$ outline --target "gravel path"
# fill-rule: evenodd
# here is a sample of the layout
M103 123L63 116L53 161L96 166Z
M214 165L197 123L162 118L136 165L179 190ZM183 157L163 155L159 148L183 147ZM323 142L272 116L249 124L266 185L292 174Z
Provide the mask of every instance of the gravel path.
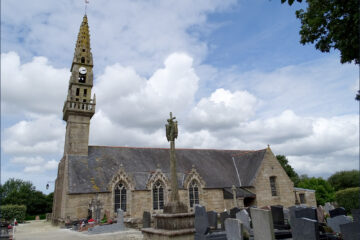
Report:
M142 234L140 231L132 229L125 231L121 231L114 233L99 234L89 235L85 233L81 232L77 232L67 229L62 229L58 227L52 226L50 222L46 222L45 220L36 220L34 221L29 221L23 224L19 224L16 228L15 236L15 240L65 240L91 239L104 240L119 240L117 239L126 240L142 240L143 238Z

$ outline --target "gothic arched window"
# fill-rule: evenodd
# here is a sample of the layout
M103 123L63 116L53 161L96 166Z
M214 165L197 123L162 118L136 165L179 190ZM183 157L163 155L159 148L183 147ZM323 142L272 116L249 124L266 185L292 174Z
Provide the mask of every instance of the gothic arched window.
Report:
M126 203L127 199L126 195L127 191L126 188L123 183L120 183L115 186L114 197L114 203L115 213L120 208L124 211L126 211Z
M153 186L153 190L152 188L153 194L153 208L154 210L158 210L163 209L164 205L164 189L162 183L158 180Z
M190 207L192 208L195 204L199 204L199 190L197 182L194 180L190 183L189 190L189 195Z
M272 196L277 196L276 181L276 176L271 176L270 179L270 185Z
M85 57L82 57L81 59L81 63L85 63Z

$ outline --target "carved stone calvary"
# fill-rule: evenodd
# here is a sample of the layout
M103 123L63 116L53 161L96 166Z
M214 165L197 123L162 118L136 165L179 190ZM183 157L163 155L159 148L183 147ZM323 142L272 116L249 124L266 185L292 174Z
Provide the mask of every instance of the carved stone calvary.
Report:
M175 144L175 139L177 138L178 134L178 126L177 121L175 121L176 117L173 117L171 111L170 113L170 117L171 118L167 119L168 124L166 124L166 135L167 139L170 143L170 158L171 190L170 197L168 202L164 207L164 213L186 213L187 211L187 206L181 202L180 202L178 190L178 184L176 171L176 167Z

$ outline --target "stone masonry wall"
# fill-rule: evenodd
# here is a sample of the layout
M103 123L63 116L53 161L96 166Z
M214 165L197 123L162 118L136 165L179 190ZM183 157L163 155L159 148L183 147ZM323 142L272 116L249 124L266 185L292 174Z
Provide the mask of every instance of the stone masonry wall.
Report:
M257 175L255 181L256 205L260 207L268 205L282 205L286 207L291 206L295 204L295 200L294 189L293 183L287 175L271 150L268 148L265 154L263 162ZM272 196L270 184L270 179L271 175L276 177L276 182L277 196Z

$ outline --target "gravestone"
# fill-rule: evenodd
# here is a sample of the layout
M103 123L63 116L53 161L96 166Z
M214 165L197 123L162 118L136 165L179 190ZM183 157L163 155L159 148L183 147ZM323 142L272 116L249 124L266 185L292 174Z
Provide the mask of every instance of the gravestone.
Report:
M342 207L338 208L336 208L334 209L329 211L330 216L331 218L342 215L346 215L346 210Z
M242 240L243 238L243 234L242 236L243 231L241 221L237 219L229 218L228 217L225 221L225 225L227 240Z
M217 229L218 220L217 213L214 211L208 211L207 214L208 217L208 221L210 229L215 230Z
M327 202L328 203L325 203L324 210L328 215L329 213L329 211L335 209L335 208L331 203Z
M318 223L316 220L305 218L296 218L293 223L292 234L292 239L295 240L319 240L319 230Z
M204 206L198 205L196 205L195 208L195 223L194 221L195 227L195 240L201 240L206 239L205 236L208 232L209 230L208 217Z
M244 228L250 235L251 231L250 222L250 218L248 212L245 210L241 210L240 212L236 213L236 219L240 220L243 225Z
M300 208L296 206L292 206L290 207L289 208L289 214L290 222L289 222L291 226L292 228L293 226L293 224L296 218L295 213L296 210Z
M316 209L311 207L312 208L300 208L295 210L295 217L298 218L305 218L312 219L317 221L318 220L317 217L317 213Z
M340 229L342 234L343 240L359 240L360 238L360 222L353 222L349 223L340 225Z
M254 235L254 239L258 240L275 240L274 231L272 217L271 212L270 210L266 210L254 208L249 209L251 212L253 228Z
M284 219L283 206L271 206L271 211L274 225L283 225L285 224Z
M220 212L220 217L221 229L224 230L225 230L225 220L231 216L226 212L222 212L221 214Z
M236 213L240 211L241 211L241 209L237 207L233 207L235 208L230 209L230 217L232 218L236 218Z
M124 223L123 211L120 209L118 209L117 214L117 222L116 224L102 225L98 225L94 227L88 229L88 234L96 234L109 233L126 230Z
M117 223L120 228L124 228L124 215L123 217L124 212L123 210L119 208L117 211Z
M322 223L325 222L325 213L323 207L320 205L319 205L316 210L317 212L317 217L318 221Z
M283 211L285 223L289 224L290 222L290 210L286 208L283 208Z
M143 228L150 228L151 226L151 216L150 212L144 211L143 214Z
M352 208L351 213L353 217L353 221L356 222L360 222L360 209L353 209Z
M330 218L327 219L327 225L335 232L339 233L341 232L340 225L343 224L350 223L351 221L350 217L343 215L339 215L341 216L338 216Z

